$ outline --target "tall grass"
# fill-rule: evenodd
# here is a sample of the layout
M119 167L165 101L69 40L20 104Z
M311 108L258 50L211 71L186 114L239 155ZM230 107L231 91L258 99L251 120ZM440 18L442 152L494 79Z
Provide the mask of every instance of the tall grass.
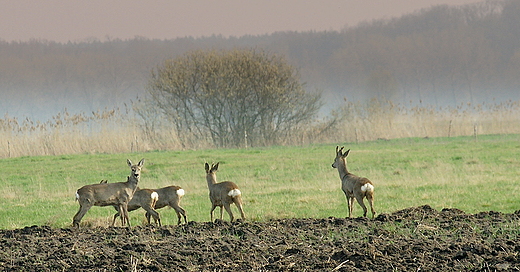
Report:
M84 113L71 114L65 109L46 122L38 122L27 119L21 121L6 115L4 119L0 119L0 157L40 156L47 155L113 153L135 152L140 151L172 149L181 149L182 147L171 132L166 129L162 129L160 134L153 134L143 129L142 122L129 111L122 112L118 109L106 110L93 112L89 115Z
M331 115L337 121L335 127L337 132L341 132L342 140L349 142L359 142L380 139L391 139L411 137L435 137L476 136L484 134L515 134L520 133L520 101L509 101L501 103L473 105L469 103L459 105L455 107L436 107L418 104L402 105L397 105L390 102L373 99L366 103L347 102ZM333 139L323 139L328 142Z
M489 134L520 134L520 101L510 101L502 103L473 105L469 104L461 104L456 107L447 107L439 108L423 105L396 105L390 102L374 99L368 102L346 102L329 116L306 127L294 130L286 141L287 145L300 145L337 142L361 142L379 139L391 139L411 137L441 137L474 136ZM210 139L202 139L183 135L183 140L179 139L173 125L155 116L136 115L132 109L106 109L89 114L83 113L72 114L65 110L55 115L52 119L45 122L39 122L28 119L20 120L7 115L0 119L0 158L28 156L75 154L119 153L158 150L172 150L205 149L214 147Z

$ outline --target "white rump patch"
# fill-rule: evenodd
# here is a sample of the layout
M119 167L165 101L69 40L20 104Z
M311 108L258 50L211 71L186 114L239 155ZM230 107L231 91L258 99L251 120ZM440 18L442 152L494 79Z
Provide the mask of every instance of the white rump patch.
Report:
M176 192L179 197L186 195L185 194L185 193L184 189L178 189Z
M228 196L232 197L236 197L241 195L241 191L238 189L234 189L228 192Z
M77 191L76 192L75 194L76 200L79 200L79 195Z
M157 193L156 192L152 192L151 194L151 198L156 201L160 198L159 197Z
M372 191L374 190L374 186L372 184L368 183L367 183L361 187L361 191L363 192Z

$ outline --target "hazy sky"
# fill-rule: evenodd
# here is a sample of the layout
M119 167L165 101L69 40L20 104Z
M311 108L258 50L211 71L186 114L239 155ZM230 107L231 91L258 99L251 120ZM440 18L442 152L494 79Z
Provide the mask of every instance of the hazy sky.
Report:
M7 41L26 41L30 39L43 39L60 42L75 41L83 41L90 38L97 38L104 41L106 37L125 39L141 36L149 38L169 39L188 36L196 37L213 35L234 36L268 34L278 31L339 30L346 26L352 26L362 21L395 17L437 4L458 5L483 1L480 0L307 0L133 0L0 0L0 39Z

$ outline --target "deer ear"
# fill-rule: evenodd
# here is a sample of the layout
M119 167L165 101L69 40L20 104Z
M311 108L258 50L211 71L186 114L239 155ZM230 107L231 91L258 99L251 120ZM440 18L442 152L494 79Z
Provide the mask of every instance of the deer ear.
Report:
M217 162L217 163L213 165L212 170L217 171L219 166L219 162Z
M144 158L140 160L138 164L139 167L140 165L140 167L144 165L145 159Z
M127 162L128 166L132 167L131 166L133 165L131 161L132 160L127 159Z
M206 161L205 166L205 168L206 172L210 170L210 167L208 163Z
M344 154L345 157L347 157L350 151L350 149L348 149Z

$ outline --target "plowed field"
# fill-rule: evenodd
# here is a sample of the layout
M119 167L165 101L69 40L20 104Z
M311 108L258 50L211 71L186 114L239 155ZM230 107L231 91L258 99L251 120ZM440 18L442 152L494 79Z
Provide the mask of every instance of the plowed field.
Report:
M520 271L520 211L512 214L505 214L497 212L484 212L476 214L468 214L456 209L433 210L429 205L405 209L391 214L382 214L373 219L356 218L296 219L283 219L264 222L192 222L179 226L137 226L129 228L68 228L58 229L45 226L35 226L12 230L0 230L0 270L7 271Z

